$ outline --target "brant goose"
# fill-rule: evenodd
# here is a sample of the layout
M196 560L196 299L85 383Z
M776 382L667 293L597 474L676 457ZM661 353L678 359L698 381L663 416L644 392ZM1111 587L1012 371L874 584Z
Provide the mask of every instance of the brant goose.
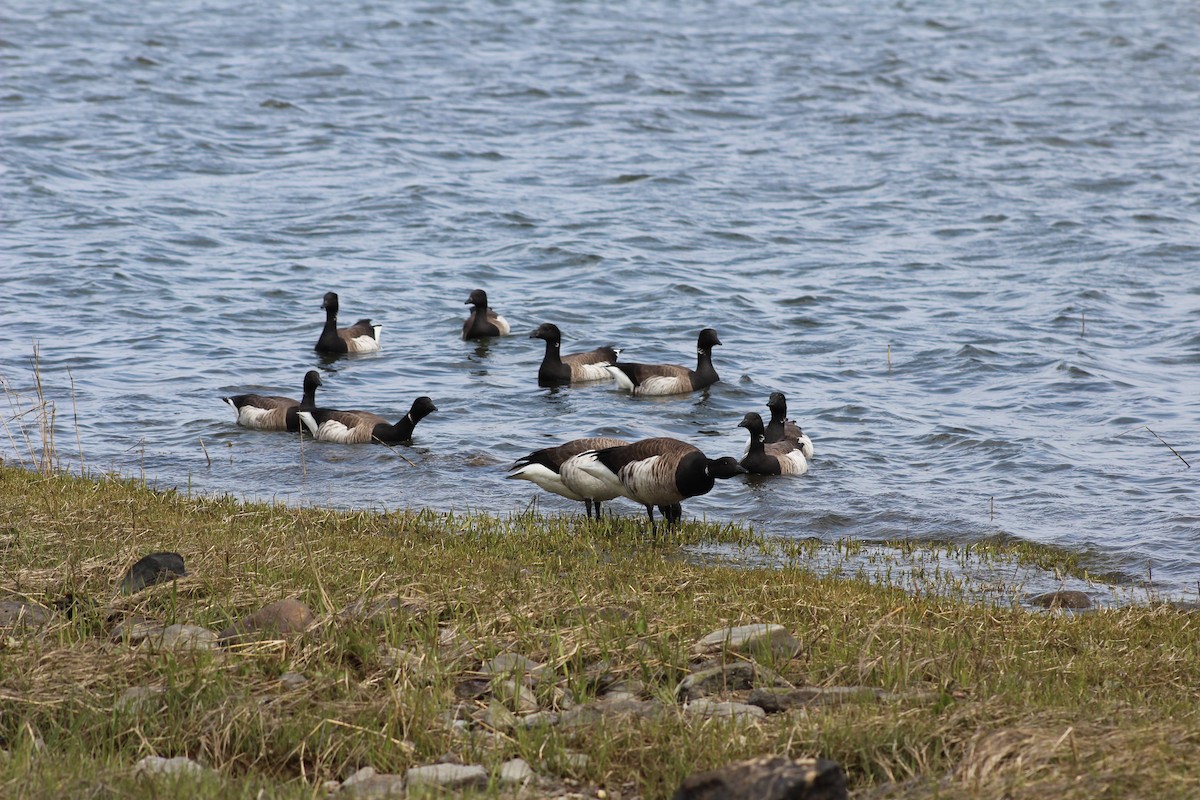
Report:
M464 304L474 306L463 326L462 339L467 340L481 338L508 335L510 327L506 320L488 307L488 300L486 292L480 288L472 291Z
M375 325L368 319L361 319L351 327L339 329L336 325L339 303L338 294L328 291L324 296L322 307L326 312L326 319L324 327L314 349L319 353L333 355L351 353L363 353L379 351L380 345L381 325Z
M605 368L622 389L629 391L636 395L657 396L687 393L704 388L718 381L719 377L712 364L711 355L712 347L721 343L715 330L706 327L699 334L697 344L697 367L694 371L681 366L626 363L611 365Z
M582 353L571 354L564 356L560 356L561 338L560 328L551 323L544 323L528 337L542 339L546 342L545 353L538 372L538 386L555 386L606 379L611 377L605 367L616 363L620 350L606 346Z
M641 440L628 445L611 447L580 455L577 462L581 469L608 486L609 490L623 495L646 506L653 534L656 530L653 508L657 504L670 526L681 519L683 499L709 493L717 480L748 472L731 457L709 459L698 448L677 439L663 437Z
M804 475L808 470L808 465L800 444L792 440L785 440L769 444L765 442L765 432L763 420L758 413L748 412L738 425L747 429L750 436L748 454L739 462L749 473L761 475Z
M791 440L799 444L806 459L812 459L814 451L812 441L795 422L786 419L787 411L786 398L783 392L775 391L770 396L766 404L771 411L771 418L765 429L766 443L768 444L785 440Z
M221 398L236 412L237 424L249 428L263 430L297 432L301 430L297 410L315 408L315 392L317 387L322 385L319 373L315 370L310 370L305 374L303 384L303 395L300 402L281 396L267 396L255 394L244 394Z
M437 409L429 397L423 395L414 401L408 413L394 425L381 416L366 411L348 411L329 409L313 409L299 412L299 418L316 440L344 443L357 443L378 442L389 445L411 442L413 429L420 420Z
M621 494L612 490L610 484L598 480L583 470L578 463L581 458L588 457L594 458L594 450L625 445L627 441L609 437L592 437L572 440L560 445L535 451L517 460L510 469L508 478L529 480L543 489L571 500L583 502L590 520L594 504L596 520L600 519L602 501L609 500Z

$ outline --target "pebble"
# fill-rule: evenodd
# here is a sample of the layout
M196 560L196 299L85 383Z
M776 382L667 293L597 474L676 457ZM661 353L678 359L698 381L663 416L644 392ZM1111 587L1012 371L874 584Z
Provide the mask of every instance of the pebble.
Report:
M836 705L848 702L877 702L888 694L883 690L868 687L857 686L853 687L801 687L791 688L761 687L753 690L746 701L750 704L761 708L768 713L776 713L798 707L810 705Z
M162 696L165 691L161 688L157 688L141 686L134 686L126 689L117 699L114 704L117 709L129 712L139 712L160 705Z
M301 688L309 683L309 679L302 674L294 672L285 672L279 678L281 685L288 690L295 690Z
M798 655L801 649L800 642L782 625L761 623L719 629L705 636L693 645L692 651L695 656L705 656L725 652L743 654L778 661L786 661Z
M198 763L186 757L181 756L170 758L165 758L151 755L143 758L134 765L134 774L152 774L171 775L188 774L199 775L210 771Z
M288 598L268 605L223 630L219 635L220 644L227 645L278 637L303 632L311 626L315 618L307 605L294 598Z
M151 585L187 575L182 555L174 552L155 552L142 557L127 571L120 584L121 592L125 594L135 593Z
M684 708L684 714L704 718L725 718L749 721L765 718L766 713L760 706L736 702L718 702L702 698L690 702Z
M479 765L439 764L408 768L406 775L408 788L424 786L434 786L446 788L486 787L488 782L488 771Z
M164 650L206 650L213 649L217 643L217 635L207 628L190 624L173 624L147 634L146 639L153 648Z
M515 758L501 764L498 773L499 782L503 784L523 784L533 778L534 774L532 767L524 759Z
M489 660L482 665L480 671L485 675L495 676L506 675L514 673L535 678L539 677L546 671L546 665L532 660L522 655L514 653L502 653Z
M693 700L718 692L751 689L761 685L786 685L786 681L769 669L749 662L737 661L701 669L685 677L678 686L676 693L686 700Z
M7 600L9 601L0 601L0 628L12 629L25 628L25 629L40 628L50 621L53 613L50 609L35 603Z

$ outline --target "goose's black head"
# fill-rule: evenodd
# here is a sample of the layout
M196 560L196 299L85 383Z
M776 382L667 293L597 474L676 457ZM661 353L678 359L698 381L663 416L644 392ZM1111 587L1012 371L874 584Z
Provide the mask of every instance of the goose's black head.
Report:
M438 409L429 396L422 396L414 400L409 413L414 423L422 419Z
M486 292L481 289L475 289L470 294L468 299L463 303L467 305L473 305L479 308L486 308L488 304L488 300Z
M338 311L339 305L339 299L337 293L333 292L327 292L324 296L322 306L323 309L330 310L335 313Z
M699 333L697 347L699 352L709 352L713 346L722 344L716 331L710 328L706 328Z
M786 399L784 393L776 391L771 393L767 402L766 406L778 415L786 415Z
M750 412L745 415L743 419L737 426L746 428L752 436L760 437L764 435L764 424L760 415L755 412Z
M538 328L529 335L529 338L541 339L556 344L561 344L561 331L557 326L551 323L542 323Z
M306 392L311 391L322 385L321 377L319 372L315 370L310 370L305 375L303 385Z
M748 470L741 466L735 458L729 456L708 461L708 472L713 478L722 479L728 479L740 474L747 474Z

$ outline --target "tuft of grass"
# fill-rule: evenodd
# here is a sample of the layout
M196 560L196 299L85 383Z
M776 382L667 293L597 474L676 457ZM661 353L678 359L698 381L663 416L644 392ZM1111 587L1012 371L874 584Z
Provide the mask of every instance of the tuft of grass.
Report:
M651 539L640 522L521 514L505 518L419 511L368 512L286 507L152 490L142 482L108 477L97 480L0 466L0 600L53 604L74 597L71 615L59 611L43 628L0 630L0 797L322 797L324 781L344 779L362 766L395 773L451 755L492 769L518 755L535 766L542 796L602 789L629 797L666 798L690 772L757 755L822 756L842 763L857 797L941 798L1182 796L1199 781L1200 626L1193 615L1165 606L1129 606L1080 615L1034 612L946 591L955 579L936 554L909 552L919 567L895 582L853 565L880 553L846 544L843 569L829 569L827 547L767 540L736 526L686 523L674 534ZM878 689L842 704L808 706L749 724L688 716L675 688L696 666L689 650L700 637L725 625L781 623L804 645L800 657L767 664L793 685ZM211 651L158 651L111 639L114 624L137 617L220 629L264 605L289 596L306 602L320 621L308 634ZM504 722L513 698L471 695L483 662L500 653L518 653L547 666L529 686L542 710L560 713L591 704L612 681L627 681L658 702L659 714L598 717L583 725L512 726ZM143 554L172 549L185 557L189 576L130 595L119 593L120 576ZM190 757L211 769L199 777L153 778L133 775L133 765L146 755ZM352 603L397 597L397 610L371 621L341 616ZM450 724L456 714L481 719L464 731ZM122 703L130 688L147 690L144 702ZM479 796L508 796L494 780ZM304 676L299 687L283 680L289 672Z

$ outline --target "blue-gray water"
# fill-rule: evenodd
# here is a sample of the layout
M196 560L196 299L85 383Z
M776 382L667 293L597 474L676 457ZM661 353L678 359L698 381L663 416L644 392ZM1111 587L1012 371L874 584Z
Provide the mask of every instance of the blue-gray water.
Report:
M1087 563L1179 594L1195 592L1200 571L1200 268L1200 11L1185 0L840 3L742 2L289 2L9 0L0 9L0 371L11 392L32 393L34 342L63 457L197 491L354 507L520 510L538 490L504 478L503 466L530 449L581 435L682 436L713 455L741 453L745 432L735 424L779 388L817 446L817 461L806 478L727 483L684 505L687 515L748 522L784 536L974 540L998 534L1079 550ZM260 389L298 396L329 289L341 293L344 323L367 315L384 325L382 353L325 365L321 403L400 417L417 394L432 395L441 410L421 424L405 461L384 447L323 445L237 428L220 395ZM605 386L546 391L535 386L542 344L523 335L545 320L565 329L565 351L612 342L634 361L691 363L699 327L719 329L715 363L724 380L703 396L636 401ZM458 340L467 292L482 286L520 335L479 345ZM579 512L580 506L543 494L544 510ZM25 447L4 434L0 450L13 460ZM1141 425L1150 427L1194 465L1190 469Z

